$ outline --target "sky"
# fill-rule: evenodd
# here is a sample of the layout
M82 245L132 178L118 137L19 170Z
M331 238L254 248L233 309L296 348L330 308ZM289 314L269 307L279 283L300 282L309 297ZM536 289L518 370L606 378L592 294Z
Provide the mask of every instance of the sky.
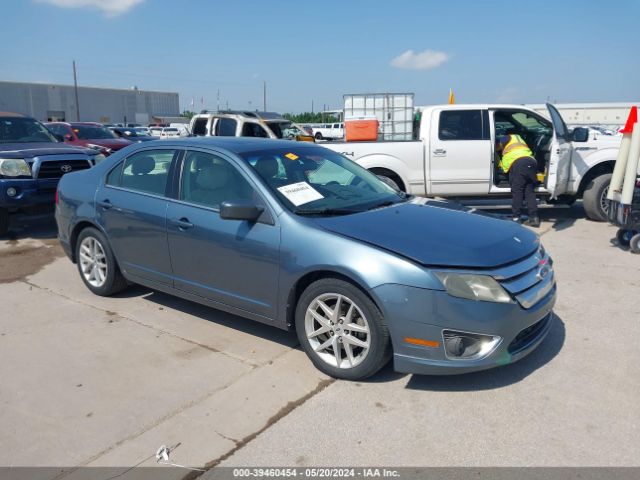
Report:
M416 105L446 103L451 88L458 103L628 102L640 100L640 45L638 23L640 8L639 0L591 1L405 0L233 1L203 0L0 0L2 27L0 47L0 80L73 84L72 61L76 60L79 85L179 92L181 109L198 110L205 108L263 109L263 84L267 91L267 110L296 113L325 108L341 108L343 94L381 92L414 93Z

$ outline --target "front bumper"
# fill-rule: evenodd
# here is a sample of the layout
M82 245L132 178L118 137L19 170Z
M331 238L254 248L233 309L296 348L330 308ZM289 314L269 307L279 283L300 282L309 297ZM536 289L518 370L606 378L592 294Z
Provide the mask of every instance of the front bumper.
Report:
M59 179L14 179L2 178L0 181L0 207L5 208L10 211L20 211L44 205L49 205L53 208L56 189ZM14 188L18 193L14 196L10 196L6 193L9 188Z
M475 301L453 297L443 291L429 290L399 285L383 285L373 289L372 293L378 299L390 331L394 354L394 368L397 372L436 375L459 374L483 370L512 363L526 356L538 347L550 330L554 320L552 309L556 300L556 288L555 283L552 289L530 309L524 309L517 303L499 303ZM453 330L501 337L500 343L487 356L477 359L450 359L445 355L442 330ZM434 347L414 345L405 341L406 337L422 339L439 343Z

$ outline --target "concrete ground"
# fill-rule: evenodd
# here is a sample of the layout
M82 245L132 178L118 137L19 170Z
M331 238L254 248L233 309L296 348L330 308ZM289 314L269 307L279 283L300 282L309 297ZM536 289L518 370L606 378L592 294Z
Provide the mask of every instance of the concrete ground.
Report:
M139 287L112 298L95 297L82 284L74 267L59 251L51 218L16 219L9 240L0 240L0 433L0 466L111 466L156 465L155 452L162 445L175 446L170 460L182 465L207 466L640 466L640 302L640 258L614 244L615 227L584 220L581 207L542 209L542 241L554 259L559 287L556 321L549 336L537 351L517 364L479 373L453 377L426 377L395 374L390 367L366 382L332 381L315 370L297 346L295 335Z

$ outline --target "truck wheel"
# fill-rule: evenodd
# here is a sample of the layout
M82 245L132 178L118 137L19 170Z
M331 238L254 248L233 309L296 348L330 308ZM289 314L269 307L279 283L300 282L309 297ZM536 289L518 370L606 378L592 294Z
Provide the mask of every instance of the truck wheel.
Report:
M388 362L391 355L391 348L388 330L381 313L371 299L355 286L339 279L327 278L312 283L302 294L297 304L295 317L297 335L302 347L316 368L329 376L349 380L358 380L366 378L376 373Z
M7 210L0 208L0 236L3 236L7 234L9 229L9 213Z
M119 268L105 236L95 228L90 227L84 229L78 236L76 248L76 256L78 269L81 278L89 290L96 295L105 296L110 296L124 289L128 285Z
M640 254L640 233L638 233L631 238L629 243L630 251L635 254Z
M610 172L596 177L589 183L583 194L583 205L587 217L593 220L602 222L607 221L608 206L607 201L607 195L612 175Z
M318 140L322 140L323 138L322 134L319 132L318 131L315 135L315 139Z

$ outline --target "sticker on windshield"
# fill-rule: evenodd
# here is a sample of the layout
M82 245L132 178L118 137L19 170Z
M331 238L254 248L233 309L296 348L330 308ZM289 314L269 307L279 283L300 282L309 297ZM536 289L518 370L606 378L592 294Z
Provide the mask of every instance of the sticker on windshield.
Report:
M298 206L317 200L324 198L324 196L317 191L306 182L301 182L279 187L278 190L292 203L296 206Z
M297 160L299 157L293 153L289 153L285 155L283 155L287 158L293 161Z

